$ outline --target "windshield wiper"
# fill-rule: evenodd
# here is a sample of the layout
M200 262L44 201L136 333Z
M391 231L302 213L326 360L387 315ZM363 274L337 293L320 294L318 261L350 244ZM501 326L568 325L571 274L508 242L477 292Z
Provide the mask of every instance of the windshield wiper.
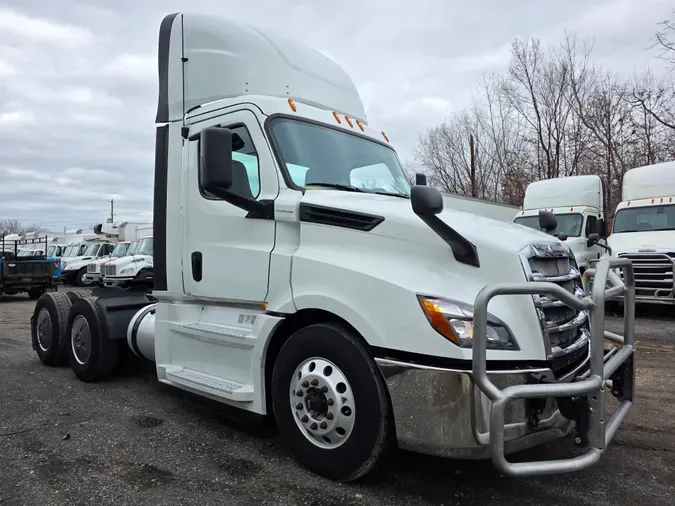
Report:
M318 186L338 189L346 191L360 192L365 193L365 191L355 186L336 183L331 183L313 182L305 185L308 186Z
M409 198L409 196L405 194L382 191L371 191L351 185L342 184L336 183L331 183L313 182L305 185L308 186L319 186L329 188L333 188L348 191L364 193L369 193L389 196L393 196L403 198Z

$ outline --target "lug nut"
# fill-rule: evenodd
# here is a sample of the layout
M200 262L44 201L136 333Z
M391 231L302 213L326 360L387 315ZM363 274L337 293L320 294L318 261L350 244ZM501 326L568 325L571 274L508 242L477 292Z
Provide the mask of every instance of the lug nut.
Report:
M327 424L324 420L324 422L321 422L320 427L321 429L325 429L327 428Z
M322 393L326 393L328 390L327 385L326 387L325 385L321 387L320 390Z
M309 387L309 383L308 381L304 381L302 384L303 389L304 388L308 388Z
M311 431L312 430L316 430L318 427L316 423L312 423L310 426Z
M312 380L311 383L312 386L317 386L319 382L318 383L318 378L317 380L316 378Z
M302 390L298 390L297 392L296 390L296 396L301 397L303 397L303 392Z
M334 402L332 398L328 398L326 402L328 406L333 406L334 404Z
M302 403L298 403L296 406L297 411L298 410L301 410L303 408L303 404Z
M305 415L301 418L301 422L306 424L309 419L307 415Z
M326 415L326 419L331 420L333 420L334 416L333 413L328 412Z

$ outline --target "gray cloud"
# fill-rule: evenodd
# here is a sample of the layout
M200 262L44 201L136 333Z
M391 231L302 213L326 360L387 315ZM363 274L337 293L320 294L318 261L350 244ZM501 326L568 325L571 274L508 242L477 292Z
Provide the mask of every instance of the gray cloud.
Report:
M152 196L157 33L163 14L185 9L185 1L170 0L63 1L3 0L0 10L0 217L36 222L53 229L88 225L107 216L107 199L115 198L120 219L135 219L150 216ZM564 29L575 30L596 39L596 57L624 74L653 63L645 50L657 22L667 17L672 0L569 0L561 2L481 0L472 4L458 0L421 0L398 4L389 0L348 0L328 4L306 0L290 2L259 0L236 5L220 0L192 0L189 11L239 17L286 33L319 49L341 64L351 75L361 92L371 123L386 131L404 159L411 159L417 134L469 103L481 72L504 69L508 59L508 46L514 37L538 36L550 43L562 38Z

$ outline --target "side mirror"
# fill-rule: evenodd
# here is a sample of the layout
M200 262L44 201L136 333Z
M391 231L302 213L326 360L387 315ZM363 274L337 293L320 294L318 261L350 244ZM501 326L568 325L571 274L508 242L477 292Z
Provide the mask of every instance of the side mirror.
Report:
M421 173L416 173L415 178L416 183L415 184L419 186L427 186L427 178L425 174Z
M587 246L590 247L597 244L598 243L600 239L600 235L597 233L592 233L588 235L587 240Z
M568 235L564 234L558 234L557 237L560 241L566 241L568 239Z
M431 187L419 185L416 185L411 188L411 203L414 213L419 216L430 216L440 214L444 205L442 195L438 189Z
M539 210L539 223L540 229L548 233L552 233L557 227L557 219L555 215L548 211Z
M604 219L598 219L596 223L597 234L601 237L607 237L607 225Z
M200 132L199 145L199 161L198 166L201 185L207 191L219 197L223 198L232 184L232 131L226 128L208 127Z

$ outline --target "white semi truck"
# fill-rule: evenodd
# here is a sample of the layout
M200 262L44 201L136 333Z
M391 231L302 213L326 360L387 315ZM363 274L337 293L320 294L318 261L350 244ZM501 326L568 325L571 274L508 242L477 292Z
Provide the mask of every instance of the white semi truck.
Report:
M627 258L632 262L635 275L636 302L650 304L675 304L675 222L675 161L630 169L625 173L622 188L622 201L617 205L611 232L607 242L610 249L606 256L614 258Z
M566 243L573 252L578 266L582 272L589 267L589 263L600 258L603 253L607 235L604 211L604 187L602 179L595 175L582 175L547 179L533 182L526 189L522 210L514 218L515 223L539 230L539 211L546 211L554 214L557 222L557 228L548 231ZM590 240L591 235L597 240Z
M238 408L241 413L274 417L282 438L299 462L323 476L347 482L365 475L395 447L451 457L488 458L507 476L528 476L580 470L597 462L632 406L634 394L634 325L631 264L627 260L607 259L581 277L571 250L549 234L455 210L443 210L443 197L434 187L407 184L401 163L386 134L368 124L361 99L348 74L324 55L291 39L244 24L205 15L172 14L165 17L159 30L159 77L154 186L154 288L151 294L135 288L95 288L89 297L68 293L46 294L37 301L31 324L34 348L45 364L69 364L83 382L109 377L126 347L155 364L159 381ZM506 454L571 435L586 450L568 460L509 462ZM607 292L627 294L624 337L604 331L605 281L609 276L614 286ZM605 398L612 392L620 404L612 417L604 413ZM625 286L609 269L619 267L627 273ZM589 294L587 279L599 279Z

